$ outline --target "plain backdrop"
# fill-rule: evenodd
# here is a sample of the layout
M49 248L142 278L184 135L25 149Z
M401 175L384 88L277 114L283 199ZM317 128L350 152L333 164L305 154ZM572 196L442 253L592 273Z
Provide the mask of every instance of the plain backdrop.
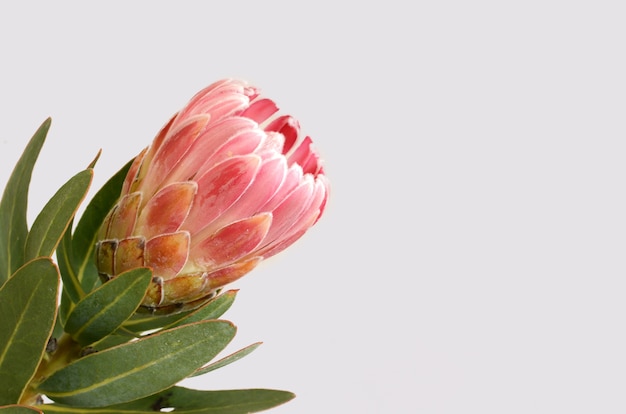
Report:
M626 413L625 253L626 249L626 111L625 6L619 1L390 1L268 1L0 2L0 181L4 184L29 138L48 115L54 122L36 167L30 192L29 217L31 221L51 195L102 150L91 193L149 142L167 119L200 89L225 76L247 79L299 120L324 157L333 192L325 216L304 238L233 285L241 291L226 316L239 327L230 352L257 341L265 343L244 360L184 384L203 389L263 387L292 390L298 397L273 413L483 413Z

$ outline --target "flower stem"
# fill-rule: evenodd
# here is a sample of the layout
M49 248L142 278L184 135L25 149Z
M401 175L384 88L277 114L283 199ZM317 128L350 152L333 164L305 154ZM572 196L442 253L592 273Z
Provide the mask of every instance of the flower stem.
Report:
M63 368L73 361L80 357L81 346L70 337L67 333L63 333L59 339L55 350L51 352L46 352L43 357L36 372L24 393L20 399L20 404L33 405L41 404L41 397L37 389L38 385L55 372Z

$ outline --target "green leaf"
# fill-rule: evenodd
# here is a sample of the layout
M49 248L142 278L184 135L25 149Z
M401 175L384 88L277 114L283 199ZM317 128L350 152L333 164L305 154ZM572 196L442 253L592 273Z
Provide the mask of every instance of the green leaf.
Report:
M93 175L93 170L87 169L77 174L59 189L42 210L35 220L29 233L26 242L25 259L28 260L38 257L47 257L52 255L73 218L76 211L86 194L91 183Z
M52 331L56 315L56 308L59 280L58 270L49 258L41 258L29 262L19 269L15 273L0 289L0 404L13 404L17 403L25 388L33 376L44 353L45 348Z
M24 249L28 232L27 221L27 210L28 192L33 168L44 142L52 120L48 118L35 133L16 165L5 188L0 205L0 287L6 281L15 270L24 264Z
M169 328L180 325L203 320L216 319L223 315L230 307L234 301L236 296L237 290L230 290L218 296L217 296L199 308L191 311L183 312L177 314L161 316L142 313L137 313L124 323L124 327L132 332L139 333L161 328L165 327Z
M68 297L65 289L62 289L61 296L61 302L58 309L58 324L64 327L68 317L75 305Z
M119 333L115 333L105 337L101 340L91 345L95 351L99 351L123 344L135 338L134 336L118 334Z
M173 326L181 326L181 325L205 320L216 319L223 315L231 306L236 298L237 290L230 290L214 298L206 304L189 314L172 325Z
M215 357L234 337L236 329L230 322L212 320L187 325L148 336L138 340L89 355L77 360L56 372L38 386L38 390L56 402L63 404L87 407L101 407L130 401L150 395L168 388L190 375L197 369Z
M147 268L138 268L122 273L92 292L79 302L70 314L65 325L65 331L70 334L75 341L84 346L94 343L112 333L119 327L134 313L141 303L152 278L152 271Z
M269 409L288 402L296 396L292 392L264 389L255 389L212 391L195 390L182 387L174 387L167 390L133 402L90 410L88 409L71 407L55 404L42 406L46 413L75 414L81 413L86 414L92 413L103 414L131 414L154 413L167 408L173 408L175 413L180 414L241 414L254 413Z
M61 252L69 257L59 258L59 261L63 260L72 268L71 277L75 278L85 292L89 292L99 285L99 278L96 266L93 259L99 230L103 220L118 200L124 179L132 161L131 161L106 182L103 186L94 196L86 208L77 225L72 237L71 253L65 249Z
M230 355L215 362L205 366L195 371L190 377L199 376L223 367L243 358L258 348L262 344L261 342L257 342L246 347Z
M22 405L8 405L0 407L0 414L34 414L38 413L41 414L43 412L33 407L26 406Z
M61 309L71 308L70 304L76 304L85 294L76 273L76 268L73 249L72 248L72 239L71 232L74 219L68 226L57 248L56 254L60 272L63 283L63 296L61 300ZM67 315L63 315L64 320Z

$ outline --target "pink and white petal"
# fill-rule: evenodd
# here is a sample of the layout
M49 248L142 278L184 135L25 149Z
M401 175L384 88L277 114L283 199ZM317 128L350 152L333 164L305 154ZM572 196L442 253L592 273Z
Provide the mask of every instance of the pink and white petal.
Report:
M297 147L294 147L290 154L289 153L287 157L289 165L297 164L304 167L306 162L313 152L311 146L312 142L311 138L307 136L299 143ZM304 168L302 169L307 172Z
M140 153L138 157L136 157L126 177L123 187L122 194L133 192L137 190L146 174L146 173L153 158L167 136L176 117L175 114L159 132L149 147Z
M232 117L209 126L202 132L191 146L188 153L183 162L179 162L169 175L167 179L168 182L185 181L200 176L216 163L214 163L209 166L207 161L222 147L229 141L243 132L252 130L257 127L253 122L244 118Z
M171 184L159 190L155 196L150 199L142 210L136 225L135 234L140 234L149 239L160 234L177 232L187 217L197 190L197 184L194 182L181 182Z
M256 151L258 154L269 153L273 153L280 154L282 157L285 139L283 135L277 132L264 132L265 138L259 146Z
M300 184L303 178L302 168L298 165L294 165L289 167L286 175L280 187L264 206L260 207L259 211L272 211Z
M213 153L211 157L206 159L205 163L198 169L198 175L201 175L217 164L229 158L250 154L254 153L265 137L265 135L261 130L255 129L250 130L243 130L238 132Z
M311 176L307 174L299 186L290 194L272 211L274 219L266 240L272 241L283 237L298 219L309 207L315 193L315 188L313 180Z
M216 228L222 227L228 223L240 220L244 218L253 216L262 211L261 207L266 205L280 187L287 173L287 165L284 156L276 156L271 159L263 160L260 168L254 179L243 195L215 221L211 224Z
M278 253L284 250L293 244L304 235L313 224L319 219L320 215L319 211L314 211L309 214L302 223L302 225L297 232L292 233L285 238L278 239L254 253L261 256L265 259L269 258Z
M211 289L217 289L222 287L237 280L255 268L263 259L260 257L253 257L253 258L243 261L235 263L212 272L207 275L208 284Z
M324 188L324 197L321 202L319 206L319 212L318 221L320 217L321 217L325 210L329 195L330 191L330 185L328 180L325 175L318 175L316 178L316 185L318 185L318 181Z
M138 215L138 211L142 200L142 193L137 192L136 192L123 196L118 203L112 216L109 225L107 238L118 239L126 238L132 235L134 230Z
M175 277L184 266L187 261L189 251L190 239L189 233L184 231L158 236L151 239L146 243L145 252L145 265L152 268L154 276L163 278L165 280Z
M205 115L199 115L185 121L185 122L175 128L167 137L150 163L146 176L140 188L145 193L147 197L151 197L177 163L181 161L189 149L209 120L209 116Z
M265 128L266 131L278 132L282 134L285 138L283 150L283 154L288 154L294 144L297 140L300 130L300 125L296 119L289 115L284 115L279 117L273 121L268 125Z
M191 234L196 234L212 222L241 197L255 177L262 161L257 155L248 155L229 159L213 167L197 180L198 190L193 202L189 215L182 228L190 231Z
M244 91L244 86L240 81L236 81L232 79L224 79L215 82L194 95L184 108L180 111L179 120L198 114L203 113L205 108L221 95L225 93L242 95Z
M264 245L257 254L267 258L287 247L303 234L321 217L323 205L325 204L328 193L327 188L327 183L320 180L315 180L314 188L314 192L311 198L299 216L294 220L292 224L281 233L277 238L272 239L270 234L266 240L269 244Z
M278 111L279 109L276 104L272 100L264 98L253 101L248 108L241 113L241 116L251 119L260 124L264 122Z
M210 114L212 119L212 123L217 122L227 117L239 114L249 106L251 97L255 92L240 82L232 82L221 85L205 94L192 99L192 100L181 112L181 118L187 117L199 114Z
M264 240L272 223L272 215L269 213L264 213L256 216L247 218L227 225L205 239L194 238L190 251L190 257L197 268L205 268L213 266L222 266L236 261L243 257L250 255Z

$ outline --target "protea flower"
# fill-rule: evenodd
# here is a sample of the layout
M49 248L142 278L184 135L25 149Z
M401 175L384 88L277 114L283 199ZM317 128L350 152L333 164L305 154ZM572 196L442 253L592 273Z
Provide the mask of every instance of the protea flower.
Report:
M289 115L280 115L274 101L260 97L256 88L238 80L221 80L201 91L162 128L151 145L136 157L126 177L119 200L103 223L97 248L97 266L102 278L112 278L124 271L141 266L153 268L153 282L142 305L154 311L168 312L196 307L205 302L220 288L248 273L262 260L280 252L300 238L321 216L328 196L328 186L319 157L313 148L310 137L301 135L298 122Z

